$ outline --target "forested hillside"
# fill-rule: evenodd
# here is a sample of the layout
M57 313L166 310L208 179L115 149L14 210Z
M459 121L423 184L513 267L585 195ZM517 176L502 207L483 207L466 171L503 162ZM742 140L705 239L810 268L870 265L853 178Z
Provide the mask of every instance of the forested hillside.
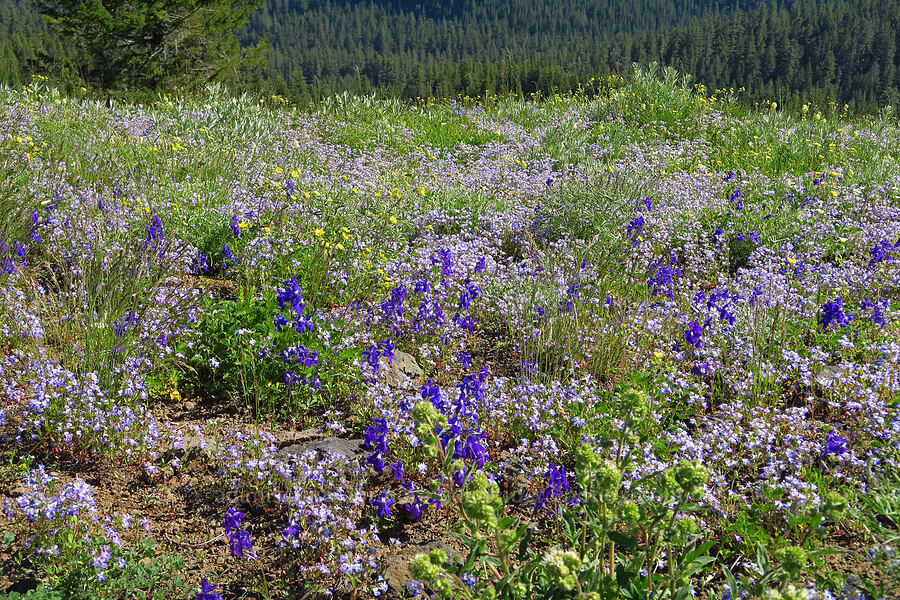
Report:
M633 62L657 61L689 72L710 88L744 87L746 100L841 102L865 109L895 100L898 83L897 31L900 24L900 0L752 2L680 1L634 2L602 0L574 4L559 0L537 4L518 0L429 2L323 2L304 0L272 0L254 16L244 36L249 43L267 35L272 44L268 82L292 99L326 95L342 89L365 91L373 88L408 97L471 94L570 90L591 77L626 71Z
M51 32L41 16L25 0L0 0L0 81L15 85L19 85L28 81L32 74L39 74L51 72L59 76L63 71L66 54L60 41Z
M747 102L776 101L783 105L836 102L864 110L898 102L900 0L732 0L644 0L593 0L575 3L558 0L536 3L519 0L379 0L268 0L238 35L246 46L267 38L271 45L268 68L245 79L243 85L303 103L341 91L367 92L379 90L393 96L421 97L569 91L593 77L627 73L632 63L657 61L691 74L709 88L745 88L740 97ZM0 78L14 83L26 80L31 73L62 72L63 52L32 9L19 0L0 0Z

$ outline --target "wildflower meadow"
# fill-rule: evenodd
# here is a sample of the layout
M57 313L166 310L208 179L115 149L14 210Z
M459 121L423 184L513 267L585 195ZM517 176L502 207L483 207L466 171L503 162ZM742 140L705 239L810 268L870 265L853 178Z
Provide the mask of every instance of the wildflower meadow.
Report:
M141 104L67 96L38 80L24 89L0 88L0 598L430 598L495 599L887 599L900 597L900 418L900 127L891 109L863 117L833 104L784 113L774 102L748 111L731 95L692 85L688 78L651 66L564 96L409 102L343 94L301 111L277 97L236 96L223 88Z

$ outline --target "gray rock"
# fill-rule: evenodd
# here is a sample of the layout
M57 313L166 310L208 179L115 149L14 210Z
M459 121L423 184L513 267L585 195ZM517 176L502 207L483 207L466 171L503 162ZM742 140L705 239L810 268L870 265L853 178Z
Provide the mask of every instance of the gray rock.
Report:
M328 453L339 455L351 460L361 457L365 451L362 439L348 439L329 436L287 446L279 450L275 457L283 461L287 461L292 455L296 456L311 451L315 451L320 457Z
M815 380L821 387L830 387L833 383L844 375L845 369L839 366L833 365L827 365L815 375Z
M169 449L163 455L164 459L169 460L173 458L196 457L204 457L210 459L215 456L216 442L213 438L195 435L184 436L182 447Z
M414 357L407 353L395 350L393 359L390 362L386 357L382 356L379 360L379 373L382 380L390 386L395 387L402 388L410 386L414 388L420 387L424 382L424 373L422 369L416 362Z
M280 431L275 433L276 445L280 448L291 445L307 443L323 436L319 428L310 428L300 431Z
M187 401L183 403L183 409L186 411L191 411L195 410L197 406L196 402L192 401Z

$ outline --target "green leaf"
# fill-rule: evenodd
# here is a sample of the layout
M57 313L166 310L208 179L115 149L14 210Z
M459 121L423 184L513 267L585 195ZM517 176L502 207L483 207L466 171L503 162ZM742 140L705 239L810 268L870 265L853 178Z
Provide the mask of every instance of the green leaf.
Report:
M509 527L513 525L519 520L514 517L503 517L498 520L497 526L500 530L511 528Z
M759 566L763 573L767 572L770 568L768 556L765 548L761 543L757 545L757 566Z
M688 584L677 590L671 600L685 600L693 597L693 589L692 585Z
M476 546L471 548L466 558L466 561L461 565L457 571L459 575L471 572L480 553L480 547Z
M636 548L638 545L637 539L632 536L613 530L607 531L607 536L616 544L628 548Z
M531 530L525 525L520 526L520 532L519 534L521 537L518 550L518 558L520 561L525 560L529 547L529 543L531 538Z
M723 572L726 578L731 594L732 599L738 596L739 589L738 585L732 572L727 567L723 567Z

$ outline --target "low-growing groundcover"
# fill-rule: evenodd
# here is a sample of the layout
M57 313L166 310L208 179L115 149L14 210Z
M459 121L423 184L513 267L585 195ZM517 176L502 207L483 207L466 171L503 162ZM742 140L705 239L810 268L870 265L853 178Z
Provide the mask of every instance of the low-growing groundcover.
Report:
M895 116L853 117L836 108L746 112L728 98L706 94L673 74L638 69L631 79L604 81L597 94L530 100L492 98L478 105L336 96L310 112L212 89L199 98L163 98L149 106L65 97L39 83L24 89L0 89L0 330L2 347L0 593L10 598L281 598L430 596L440 598L892 598L898 595L900 392L900 133Z

